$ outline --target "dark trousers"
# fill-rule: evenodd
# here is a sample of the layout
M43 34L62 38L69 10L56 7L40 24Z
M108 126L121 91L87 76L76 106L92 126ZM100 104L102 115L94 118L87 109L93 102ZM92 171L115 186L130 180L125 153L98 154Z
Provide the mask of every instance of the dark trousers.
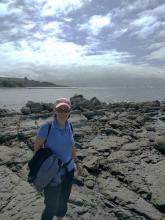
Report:
M67 211L67 204L71 191L73 180L74 175L74 171L71 171L62 176L62 183L57 186L51 186L49 183L44 189L44 198L45 208L42 213L41 220L53 220L54 215L55 216L60 217L64 217Z

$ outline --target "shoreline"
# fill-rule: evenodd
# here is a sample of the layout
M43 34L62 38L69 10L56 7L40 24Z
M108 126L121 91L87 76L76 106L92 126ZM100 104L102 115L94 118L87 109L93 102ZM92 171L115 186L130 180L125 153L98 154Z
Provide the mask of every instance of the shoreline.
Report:
M131 101L127 100L121 101L115 101L107 102L107 101L105 102L104 100L104 103L108 104L106 105L111 104L119 104L119 105L123 103L128 104L136 104L151 103L158 101L158 102L163 103L165 102L165 100L160 100L156 99L158 100L153 100L137 101ZM26 105L27 102L25 102L23 106L23 103L22 105L10 104L0 104L0 109L7 109L5 110L20 112L22 108ZM53 102L45 102L37 101L37 102L33 100L28 100L28 102L38 103L43 104L51 104L49 103L53 104ZM93 98L95 98L94 96Z
M77 89L78 87L64 86L58 86L60 87L56 86L58 87L0 87L0 89Z

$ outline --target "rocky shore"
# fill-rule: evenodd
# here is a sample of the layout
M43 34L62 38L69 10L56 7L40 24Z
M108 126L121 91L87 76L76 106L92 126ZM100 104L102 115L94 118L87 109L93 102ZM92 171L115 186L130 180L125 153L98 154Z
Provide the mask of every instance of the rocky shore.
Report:
M165 151L165 101L158 101L138 103L104 103L100 101L95 97L90 100L85 99L82 95L76 95L70 99L73 107L70 119L73 125L78 157L80 161L83 172L82 177L75 177L72 193L69 202L67 220L161 220L165 220L165 161L164 157ZM16 112L5 109L0 109L0 220L40 220L41 211L44 205L42 194L38 193L27 181L28 170L27 165L33 154L33 145L38 127L46 121L51 121L52 117L53 103L35 103L30 101L21 109L21 113Z

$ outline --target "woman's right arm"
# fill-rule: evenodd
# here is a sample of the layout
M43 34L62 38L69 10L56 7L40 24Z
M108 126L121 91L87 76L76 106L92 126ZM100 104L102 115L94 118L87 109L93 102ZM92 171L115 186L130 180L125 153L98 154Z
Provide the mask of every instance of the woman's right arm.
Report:
M36 151L43 147L44 141L45 140L39 137L36 137L35 143L34 146L34 153L36 153Z
M48 131L48 123L46 123L42 125L39 129L37 133L35 142L34 147L34 153L39 150L39 149L43 147L46 137L47 139Z

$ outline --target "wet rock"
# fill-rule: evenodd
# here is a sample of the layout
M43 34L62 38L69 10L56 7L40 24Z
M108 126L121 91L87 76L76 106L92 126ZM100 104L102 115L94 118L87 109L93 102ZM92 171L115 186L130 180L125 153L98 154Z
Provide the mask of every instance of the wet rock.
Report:
M137 141L132 143L129 143L125 145L121 148L121 150L132 151L141 150L143 146L144 147L145 147L149 146L149 142L146 140L147 141L143 140L145 141L139 141L141 142Z
M90 161L86 161L84 165L87 169L87 170L92 171L98 171L99 165L99 161L98 157L94 156L93 159L92 157Z
M30 107L25 107L21 108L21 110L22 114L27 115L31 114L31 110Z
M108 152L112 150L116 150L120 149L120 147L124 144L129 142L129 140L127 138L123 137L119 137L112 135L114 136L97 136L89 142L88 146L91 147L92 147L99 152Z
M131 156L131 152L127 151L125 151L119 150L121 151L112 152L108 158L108 160L110 163L113 162L125 162L129 160L127 159Z
M110 201L114 201L116 203L123 205L128 208L145 217L150 219L159 220L161 216L161 213L155 209L156 208L149 203L148 203L143 199L141 198L135 193L131 191L125 187L120 184L120 182L119 182L113 178L109 178L106 180L100 179L100 185L102 192Z
M155 132L156 130L156 128L154 127L146 127L146 130L149 131Z
M5 132L0 132L0 143L5 143L5 142L16 138L17 136L17 132L15 131L3 131Z
M116 129L120 129L121 130L125 128L125 125L122 121L116 120L112 121L108 124L110 124L112 128Z
M105 133L107 135L115 134L116 135L120 135L121 134L117 129L107 128L103 128L105 129L101 129L101 133Z
M83 112L83 115L89 120L93 118L96 114L94 111L85 111L87 112Z
M0 219L9 219L13 220L20 219L40 219L40 213L43 208L43 198L40 197L37 193L27 182L23 181L6 167L4 166L0 166L0 185L1 197L0 208L1 212L0 215Z
M165 153L165 130L159 130L161 131L157 132L155 139L155 148L161 152L161 153Z
M160 118L164 117L164 110L165 102L156 101L152 102L135 103L131 102L113 103L107 104L100 101L95 97L90 100L88 100L81 95L77 95L71 99L73 108L71 116L69 119L73 125L78 158L83 171L81 176L75 176L71 196L68 205L67 220L85 219L108 220L118 220L124 219L133 220L137 219L146 220L163 220L165 211L164 172L165 168L164 159L164 134L165 123ZM27 164L33 153L30 149L33 149L33 145L37 130L44 122L52 120L52 112L53 104L45 103L37 103L29 102L26 107L35 111L26 115L0 111L0 140L1 144L0 149L0 196L1 200L0 204L1 210L0 219L9 219L13 220L22 219L28 220L32 219L39 220L43 206L43 197L39 194L26 182L28 173L28 169ZM90 119L83 115L87 112L93 112Z
M38 113L44 110L43 105L40 103L38 103L30 101L26 104L26 107L29 107L31 111L31 113Z
M90 101L92 105L97 106L99 105L100 107L101 103L96 97L93 97L93 98L88 101Z

